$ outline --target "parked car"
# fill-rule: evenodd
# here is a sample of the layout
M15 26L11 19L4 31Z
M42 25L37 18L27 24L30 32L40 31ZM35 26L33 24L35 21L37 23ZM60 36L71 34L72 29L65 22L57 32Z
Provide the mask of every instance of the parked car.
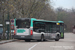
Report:
M3 28L0 28L0 40L2 38L3 32Z

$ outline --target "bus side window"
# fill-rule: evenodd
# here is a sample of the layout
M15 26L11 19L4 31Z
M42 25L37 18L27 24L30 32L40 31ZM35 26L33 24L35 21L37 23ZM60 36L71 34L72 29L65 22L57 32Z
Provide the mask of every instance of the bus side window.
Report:
M45 33L49 33L50 31L49 25L50 27L50 25L46 23L45 28Z
M34 22L33 25L33 31L36 32L40 32L38 33L43 32L45 31L45 24L37 23L39 22Z
M50 24L50 28L49 26L50 30L50 33L56 33L57 31L57 29L55 28L57 28L55 24Z

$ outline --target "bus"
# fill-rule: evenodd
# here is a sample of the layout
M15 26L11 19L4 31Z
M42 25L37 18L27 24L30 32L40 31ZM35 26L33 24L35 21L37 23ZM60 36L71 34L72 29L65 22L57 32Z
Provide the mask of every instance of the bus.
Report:
M59 39L64 39L64 22L62 21L52 21L44 20L33 18L20 18L18 19L14 19L14 28L15 26L14 30L15 28L14 33L14 38L16 39L25 40L27 42L31 41L31 40L44 41L48 39L48 40L52 40L59 41Z

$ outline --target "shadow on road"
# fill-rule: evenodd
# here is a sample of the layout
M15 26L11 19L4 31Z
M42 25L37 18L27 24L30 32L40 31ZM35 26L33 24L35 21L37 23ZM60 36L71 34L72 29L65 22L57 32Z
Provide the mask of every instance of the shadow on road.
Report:
M29 42L25 42L25 40L19 40L15 42L22 43L34 43L41 42L43 41L32 40ZM42 42L56 42L58 41L50 40L47 40L45 41Z
M58 43L61 42L59 43L63 42L64 44L64 42L69 43L75 43L75 41L69 40L61 40L57 41L53 40L48 40L41 42L43 41L32 40L29 42L25 42L25 40L18 40L14 42L23 43L32 43L43 42L41 43L45 42L43 43L48 42L54 42Z

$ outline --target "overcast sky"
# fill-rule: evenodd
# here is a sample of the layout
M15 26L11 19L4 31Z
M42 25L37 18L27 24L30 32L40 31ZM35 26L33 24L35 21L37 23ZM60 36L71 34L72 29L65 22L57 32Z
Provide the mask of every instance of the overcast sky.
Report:
M55 8L60 7L69 9L74 8L75 8L75 0L51 0L53 8L54 7Z

